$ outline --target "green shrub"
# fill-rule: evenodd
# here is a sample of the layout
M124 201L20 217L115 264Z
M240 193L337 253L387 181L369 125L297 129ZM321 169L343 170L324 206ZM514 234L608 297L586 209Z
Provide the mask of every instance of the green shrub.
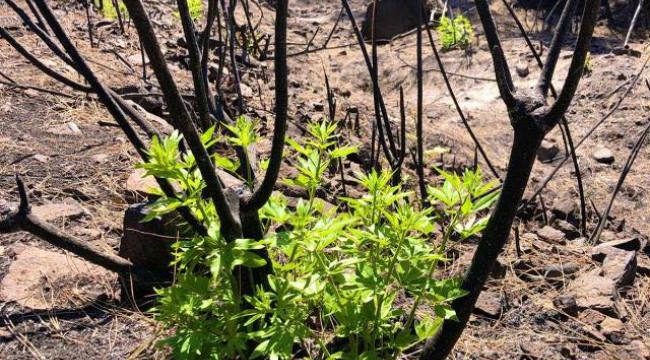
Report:
M396 358L435 334L444 320L456 318L449 302L464 295L458 279L433 277L444 258L449 240L466 238L481 230L487 218L478 215L496 199L496 194L487 195L494 184L483 184L480 172L467 172L462 176L440 172L446 179L442 187L429 189L434 206L424 209L414 208L414 194L391 184L391 172L358 174L356 181L364 190L362 198L339 198L344 206L332 208L316 196L333 162L356 151L354 147L339 147L334 123L309 124L309 137L300 141L286 140L295 155L296 178L285 181L305 189L309 196L290 205L288 199L281 195L273 196L260 213L265 225L266 238L262 240L241 239L228 244L219 233L219 221L211 201L200 197L205 186L192 155L181 155L178 148L181 138L177 133L152 143L149 163L141 165L148 174L173 180L183 191L185 198L173 199L162 197L153 205L150 217L170 212L181 206L188 206L209 226L208 236L200 237L185 230L184 238L175 244L175 264L178 270L176 284L158 291L160 299L154 312L157 320L174 333L160 343L171 347L175 359L292 359L299 351L305 359L379 359ZM238 266L249 268L263 266L266 261L251 251L265 247L272 257L274 274L269 277L269 289L258 287L253 295L241 295L233 270ZM246 119L241 117L230 143L248 142L253 124L245 125ZM216 163L232 171L237 165L214 154ZM202 136L203 146L210 147L215 141L212 130Z
M113 20L118 18L118 9L123 20L124 19L128 19L128 11L125 4L121 1L116 2L118 3L117 10L111 0L104 0L103 5L101 12L104 17ZM98 0L95 1L96 6L98 6Z
M584 75L589 75L593 72L593 68L592 57L590 52L588 52L585 60L584 69Z
M447 51L453 48L458 47L462 49L469 47L474 36L474 31L471 23L469 19L462 15L458 15L452 20L444 15L441 19L437 31L442 42L442 50Z
M200 19L203 11L203 4L202 0L186 0L188 5L189 9L190 16L192 20L196 21ZM176 18L180 17L178 11L175 11L173 14Z

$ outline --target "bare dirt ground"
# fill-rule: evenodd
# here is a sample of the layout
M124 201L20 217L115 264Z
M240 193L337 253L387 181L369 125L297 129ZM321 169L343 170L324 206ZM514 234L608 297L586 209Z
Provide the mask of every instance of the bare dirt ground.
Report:
M477 311L452 358L456 359L650 359L650 264L646 244L649 225L650 151L644 146L615 204L611 224L603 240L639 239L633 282L603 290L613 260L626 254L596 256L580 237L555 239L541 230L548 216L566 201L578 201L574 170L570 162L562 168L543 193L544 207L538 206L534 217L519 225L522 253L518 255L513 240L502 256ZM137 156L118 128L104 124L112 122L108 113L93 99L60 86L26 62L4 41L0 41L0 70L18 84L56 90L59 96L0 84L0 199L17 199L13 174L20 174L28 186L33 206L57 205L50 219L55 225L109 252L116 252L122 232L122 217L133 195L124 190ZM126 304L113 274L94 268L85 268L74 258L25 233L0 235L0 359L145 359L165 357L154 345L159 334L151 318ZM349 141L361 145L369 136L369 123L373 116L371 82L348 21L344 17L327 48L290 57L290 136L301 136L298 124L325 116L319 105L326 104L324 73L328 74L336 96L339 118L351 110L359 113L363 130ZM442 56L460 104L491 160L502 175L505 170L512 133L505 109L498 95L489 54L474 10L468 12L479 35L470 52L450 51ZM648 122L650 91L641 80L615 113L577 150L588 201L589 232L594 230L598 213L605 208L630 150ZM616 104L648 57L644 34L634 37L631 45L642 57L612 54L625 35L601 23L592 47L592 72L584 78L568 118L574 141L580 140ZM83 10L70 3L60 3L56 10L72 38L108 86L141 85L142 64L134 28L120 36L116 23L94 16L100 45L90 47ZM473 163L474 145L458 118L430 48L425 49L425 147L445 150L430 154L428 170L431 181L437 182L434 167L461 168ZM408 134L414 134L415 93L415 35L407 35L379 48L381 83L391 115L398 115L399 87L404 89L407 102ZM300 53L319 27L312 49L323 43L339 15L341 2L334 0L292 0L289 27L290 53ZM244 66L242 80L251 91L245 95L249 113L262 119L267 133L272 125L272 60ZM184 49L176 43L182 33L167 2L146 2L155 11L154 19L174 74L190 92L190 74L184 70ZM529 69L530 75L515 78L518 88L533 87L538 73L535 63L502 6L494 5L510 65ZM63 72L70 71L24 28L5 5L0 2L0 21L31 51L50 66ZM459 274L470 259L473 244L457 244L451 254L459 258L448 269ZM261 18L261 32L272 33L273 11L265 4L252 10L256 19ZM534 188L559 163L536 163L530 189ZM560 89L570 60L571 46L566 46L557 72L556 87ZM586 299L605 297L604 304L581 306L580 288L595 289ZM614 153L613 164L599 163L592 155L601 146ZM548 46L551 32L531 31L534 43ZM365 15L365 0L351 0L358 21ZM557 129L547 137L558 144L563 154L562 134ZM48 251L42 262L32 260L39 250ZM15 294L26 289L31 301ZM532 26L534 14L529 13L525 24ZM234 93L231 81L226 83L226 93ZM292 169L284 168L283 176L291 176ZM549 275L560 267L560 276Z

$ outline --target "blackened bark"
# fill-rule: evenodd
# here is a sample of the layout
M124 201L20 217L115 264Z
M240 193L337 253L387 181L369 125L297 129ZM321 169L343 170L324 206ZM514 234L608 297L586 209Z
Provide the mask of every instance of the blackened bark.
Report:
M454 301L452 305L459 317L459 321L445 321L443 327L436 338L432 339L419 359L436 360L445 359L450 353L466 325L489 274L485 269L491 268L507 241L509 233L517 211L517 204L521 201L529 179L537 151L545 135L535 125L532 119L521 119L515 127L515 135L508 168L508 174L503 185L503 190L492 216L484 232L474 256L470 267L463 281L462 286L469 294Z

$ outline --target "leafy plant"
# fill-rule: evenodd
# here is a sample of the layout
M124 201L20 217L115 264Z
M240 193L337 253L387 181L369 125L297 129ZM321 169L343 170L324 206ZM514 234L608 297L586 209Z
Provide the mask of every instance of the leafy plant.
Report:
M259 241L241 239L228 243L219 233L218 219L211 201L201 198L204 185L191 154L181 155L178 147L182 138L176 133L152 143L149 163L141 165L149 174L173 180L183 191L182 199L159 198L152 207L151 217L172 211L179 206L189 206L209 227L207 236L189 235L174 246L178 276L174 286L158 290L160 300L155 310L156 318L174 333L160 344L170 346L176 359L251 359L255 358L286 359L297 357L320 359L374 359L397 358L436 333L444 320L456 318L449 302L464 295L459 280L432 276L444 258L447 241L455 234L465 239L481 230L486 218L477 220L477 215L491 204L495 195L486 196L493 184L483 184L480 172L467 172L461 177L441 172L446 180L442 188L430 188L431 200L443 207L418 209L411 204L415 194L403 189L401 185L391 186L392 173L356 174L364 195L358 199L339 198L344 207L329 206L316 195L332 162L355 152L356 148L338 146L335 123L323 122L308 125L308 138L301 141L286 140L294 152L298 175L286 182L306 190L308 196L291 205L283 195L274 195L261 211L267 237ZM274 273L268 277L268 287L258 286L253 294L241 294L234 270L263 266L266 262L253 252L263 248L270 252ZM241 118L231 129L230 142L242 146L257 141L254 122ZM218 141L211 130L202 136L203 145L208 147Z
M189 11L190 16L193 21L196 21L200 19L202 15L203 9L203 4L202 0L186 0L188 5ZM180 17L178 11L174 11L173 15L178 18Z
M117 9L111 0L107 0L103 2L103 6L101 10L102 15L106 18L112 20L117 19L118 15L118 11L123 19L128 19L129 13L128 15L128 10L123 2L118 0L117 3ZM96 0L95 5L99 6Z
M458 15L453 18L453 20L448 17L444 16L441 19L437 31L442 42L442 51L448 51L455 47L458 47L462 49L469 47L474 36L474 30L470 21L468 18L462 15Z
M489 209L498 198L499 192L495 191L496 181L485 183L480 168L475 171L466 170L462 175L452 174L436 169L445 180L442 187L428 187L429 199L433 205L438 207L439 220L443 222L449 233L444 235L447 239L456 234L462 240L476 235L484 229L487 224L488 216L478 217L484 210Z
M586 58L584 66L584 74L586 75L590 75L593 71L592 57L590 52L588 52Z

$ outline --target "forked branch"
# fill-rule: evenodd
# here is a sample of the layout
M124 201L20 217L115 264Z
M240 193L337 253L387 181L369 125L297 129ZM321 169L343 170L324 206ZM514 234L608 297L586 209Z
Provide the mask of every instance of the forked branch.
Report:
M556 29L554 37L553 37L546 61L543 68L536 88L544 99L548 96L548 92L552 84L552 80L560 55L561 49L563 45L576 8L578 0L569 0L566 4Z
M272 143L269 165L261 185L258 187L250 198L244 199L241 206L243 211L259 210L268 200L278 179L283 157L285 138L287 125L288 105L288 77L287 54L287 34L288 0L276 0L276 7L275 34L275 94L276 95L274 133Z
M452 306L458 316L458 321L446 320L435 338L428 342L422 352L421 360L441 360L447 358L468 323L478 298L488 278L489 272L506 243L516 214L518 205L523 197L535 160L537 151L544 137L563 117L572 100L582 75L582 71L591 41L598 11L599 0L586 0L580 33L568 78L559 99L553 107L546 106L546 99L539 94L531 95L513 93L506 61L503 55L494 23L486 0L477 0L476 4L491 48L499 85L514 131L514 139L507 171L500 197L482 236L461 286L468 294L452 302Z
M599 9L599 2L595 0L587 1L586 2L578 39L574 49L574 55L568 73L567 78L558 98L546 116L547 121L547 125L554 126L562 117L568 109L574 97L583 74L585 64L589 51Z
M124 274L135 273L150 275L145 269L137 268L128 260L115 255L104 253L84 241L69 235L63 233L54 227L42 220L32 213L28 198L27 192L23 183L17 175L16 178L17 186L20 197L20 203L17 210L8 205L0 206L0 233L7 233L24 230L57 247L71 252L90 262L115 272Z

